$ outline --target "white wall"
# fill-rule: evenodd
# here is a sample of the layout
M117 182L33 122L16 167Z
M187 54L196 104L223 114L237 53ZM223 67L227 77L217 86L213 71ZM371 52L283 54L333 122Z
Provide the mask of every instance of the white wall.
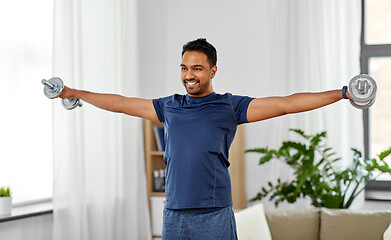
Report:
M49 214L48 215L44 215L16 220L5 222L0 222L0 239L5 240L48 240L52 239L53 214Z
M263 36L263 32L270 27L265 20L264 12L265 4L260 1L215 1L201 0L196 2L176 0L164 1L147 0L139 2L139 10L140 75L140 84L143 96L152 98L177 93L185 93L180 80L180 66L182 45L188 41L203 37L210 41L218 50L218 71L214 81L214 90L221 93L229 91L233 93L257 96L268 94L259 89L251 89L251 82L270 79L267 66L268 61L261 56L271 50L266 46L262 46L258 44Z

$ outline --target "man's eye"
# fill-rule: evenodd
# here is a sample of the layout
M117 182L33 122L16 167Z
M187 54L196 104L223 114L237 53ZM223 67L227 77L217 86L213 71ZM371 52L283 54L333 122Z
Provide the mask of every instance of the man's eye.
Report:
M187 69L185 67L181 67L181 70L184 71Z
M201 71L203 69L199 68L196 68L193 70L197 71Z

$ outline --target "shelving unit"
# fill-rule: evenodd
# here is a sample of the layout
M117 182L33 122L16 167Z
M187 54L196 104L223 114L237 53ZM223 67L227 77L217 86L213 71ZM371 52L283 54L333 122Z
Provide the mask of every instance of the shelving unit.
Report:
M147 180L147 186L148 200L152 196L164 196L164 193L160 192L153 192L153 170L165 169L165 164L163 158L165 152L158 151L158 149L155 138L153 127L156 126L163 127L163 123L158 123L147 120L144 120L144 138L145 160L145 164ZM149 207L151 206L149 203Z
M245 186L245 173L244 150L245 150L244 137L245 132L244 125L240 125L237 130L235 138L231 146L229 154L230 155L229 160L231 164L229 168L231 179L232 188L233 208L236 209L245 209L247 204ZM147 182L147 190L149 205L149 209L151 214L151 197L156 196L166 196L161 192L153 192L153 170L165 169L165 164L163 159L164 155L164 152L158 151L157 145L153 128L154 126L163 127L164 123L158 123L147 120L144 120L144 139L145 159L145 163ZM157 235L152 237L158 237ZM151 215L151 220L153 220Z

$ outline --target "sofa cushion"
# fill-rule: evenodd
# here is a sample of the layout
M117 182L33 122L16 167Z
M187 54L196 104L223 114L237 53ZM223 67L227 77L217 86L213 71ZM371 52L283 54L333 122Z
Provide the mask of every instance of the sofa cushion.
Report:
M347 240L382 240L384 233L391 221L391 211L371 211L339 209L331 209L321 208L320 240L338 240L342 239Z
M386 230L383 235L383 240L391 240L391 223Z
M312 209L302 210L284 210L274 209L266 210L265 212L267 220L273 240L318 240L319 234L319 209L313 208Z
M243 240L260 240L258 239L267 240L272 240L270 233L268 225L265 217L263 205L262 204L258 204L235 213L236 222L237 228L238 239Z

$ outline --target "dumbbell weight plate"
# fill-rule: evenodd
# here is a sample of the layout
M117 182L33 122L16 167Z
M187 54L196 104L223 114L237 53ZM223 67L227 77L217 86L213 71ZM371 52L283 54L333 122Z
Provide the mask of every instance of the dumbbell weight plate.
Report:
M51 88L45 85L44 88L44 95L49 98L52 99L58 97L61 93L63 91L64 87L63 81L61 79L57 77L54 77L50 79L49 78L48 82L53 85L53 88Z
M352 100L350 100L351 105L359 109L366 109L372 106L375 102L376 98L373 98L373 99L367 102L356 102Z
M369 102L376 97L377 86L376 83L373 78L365 74L361 74L354 77L350 80L348 90L349 94L356 104L359 103L363 103L364 105ZM361 81L367 82L365 83L368 84L368 88L367 92L361 92L358 88L358 83Z
M74 98L70 99L62 99L62 101L61 101L64 108L68 110L71 110L79 106L80 108L82 105L82 103L78 100L80 99Z

